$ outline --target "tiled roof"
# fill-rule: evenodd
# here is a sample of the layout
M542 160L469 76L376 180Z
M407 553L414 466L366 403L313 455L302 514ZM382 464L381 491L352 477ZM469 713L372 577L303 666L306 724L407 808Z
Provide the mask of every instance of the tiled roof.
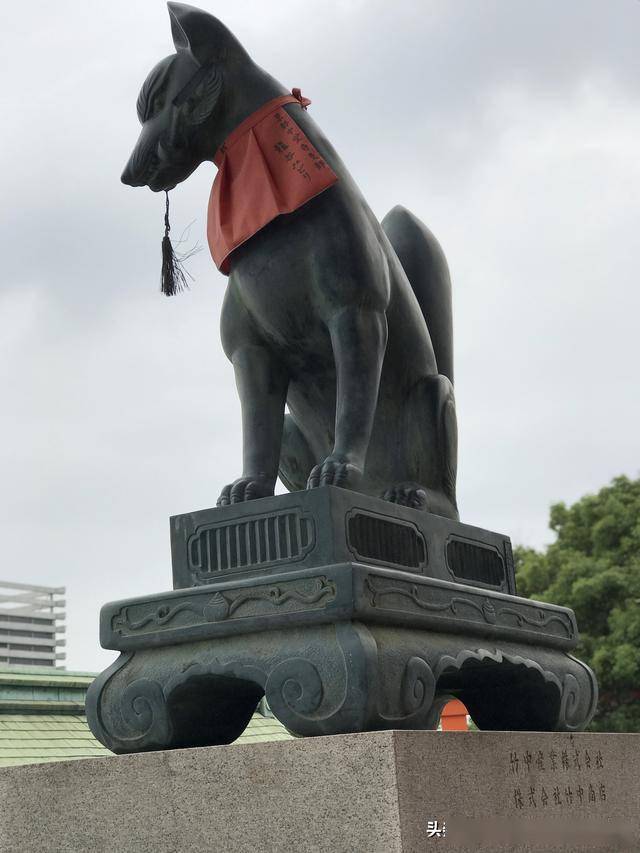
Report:
M261 742L293 739L293 737L276 718L254 713L254 714L248 726L238 740L233 743L237 744L247 744Z
M94 738L89 729L84 715L60 714L51 713L9 714L0 714L0 766L6 766L90 757L97 757L111 754Z
M84 697L88 688L95 676L90 673L71 672L53 667L26 667L0 666L0 715L33 712L45 714L50 713L64 713L80 715L84 714Z
M101 745L93 736L83 715L57 714L0 714L0 767L7 766L94 757L111 756L111 752ZM292 739L292 737L275 718L265 717L255 713L243 735L234 743L242 745L261 742Z
M0 681L22 681L45 686L50 686L51 684L86 688L96 677L96 673L72 671L51 666L28 666L0 665Z
M0 667L0 766L7 766L91 757L108 756L112 754L93 737L84 714L84 699L87 688L95 676L91 673L70 672L52 667L5 667ZM235 743L244 744L276 740L286 740L292 737L276 719L255 713L244 733Z
M0 768L18 764L39 764L46 761L68 761L75 758L96 758L113 755L93 737L84 714L0 714ZM242 744L259 743L272 740L290 740L292 736L275 718L254 714L248 726L235 743Z

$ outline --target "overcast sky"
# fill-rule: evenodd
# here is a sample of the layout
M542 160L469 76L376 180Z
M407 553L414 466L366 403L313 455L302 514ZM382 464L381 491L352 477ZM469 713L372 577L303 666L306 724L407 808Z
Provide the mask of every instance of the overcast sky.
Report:
M413 210L436 233L448 258L454 286L456 386L460 436L459 499L462 520L510 534L515 542L539 546L549 541L548 508L556 500L571 501L622 473L639 474L640 235L640 4L634 0L338 0L299 5L240 0L206 6L232 29L256 60L287 86L298 86L313 100L312 115L334 142L379 218L398 202ZM158 294L163 196L121 186L119 176L137 137L136 96L149 68L173 50L166 6L159 0L111 0L107 3L31 0L27 5L1 4L0 21L2 204L0 211L0 493L1 579L68 586L68 667L102 669L115 655L98 649L98 610L104 601L171 588L168 516L213 505L221 487L241 473L239 411L232 371L219 346L219 313L226 282L204 250L189 263L196 282L189 292L169 300ZM190 238L205 244L205 213L214 167L207 163L172 193L174 234L193 221Z

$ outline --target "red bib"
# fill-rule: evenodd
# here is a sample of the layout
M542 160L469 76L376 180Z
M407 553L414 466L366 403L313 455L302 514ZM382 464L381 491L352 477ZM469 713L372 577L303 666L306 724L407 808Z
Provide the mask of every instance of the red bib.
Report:
M292 212L335 183L338 178L288 113L282 107L289 103L298 103L305 109L310 102L294 89L294 94L278 97L268 102L242 122L230 135L215 155L214 161L218 168L209 199L207 230L208 243L215 264L225 274L229 273L230 253L279 215Z

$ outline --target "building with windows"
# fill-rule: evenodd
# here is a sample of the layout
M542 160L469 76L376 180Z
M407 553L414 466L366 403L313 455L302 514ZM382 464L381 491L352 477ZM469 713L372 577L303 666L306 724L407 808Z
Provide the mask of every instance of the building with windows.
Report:
M37 666L45 666L54 667L66 657L64 652L65 640L59 636L65 632L65 612L64 587L55 588L0 581L0 665Z

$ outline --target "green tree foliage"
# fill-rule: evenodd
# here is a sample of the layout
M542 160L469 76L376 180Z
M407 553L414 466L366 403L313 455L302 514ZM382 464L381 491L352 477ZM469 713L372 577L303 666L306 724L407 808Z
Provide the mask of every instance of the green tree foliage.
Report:
M640 481L621 476L594 495L587 495L568 508L563 502L551 507L550 527L557 535L556 541L541 552L521 546L515 550L518 594L524 596L571 607L575 612L582 640L575 653L594 669L599 683L600 701L590 730L623 732L640 731Z

